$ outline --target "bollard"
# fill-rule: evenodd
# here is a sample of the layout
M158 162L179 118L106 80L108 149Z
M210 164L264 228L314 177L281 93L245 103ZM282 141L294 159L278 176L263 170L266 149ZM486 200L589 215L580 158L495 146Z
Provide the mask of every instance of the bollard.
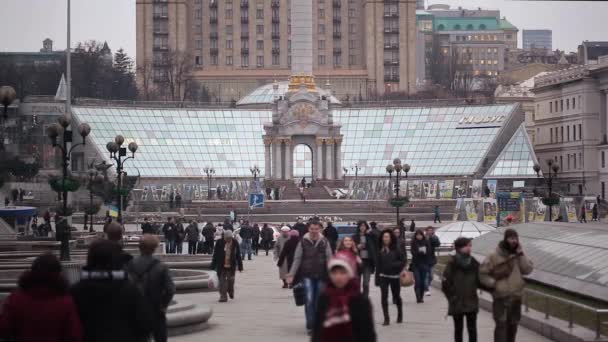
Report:
M549 319L550 316L549 311L549 298L547 297L545 297L545 319Z
M571 303L569 306L569 323L568 325L569 329L573 329L573 306Z

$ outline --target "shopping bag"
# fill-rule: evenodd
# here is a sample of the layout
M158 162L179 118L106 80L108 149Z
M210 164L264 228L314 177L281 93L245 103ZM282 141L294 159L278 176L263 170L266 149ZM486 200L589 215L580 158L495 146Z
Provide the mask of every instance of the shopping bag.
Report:
M414 285L415 281L414 277L412 272L405 270L401 272L400 277L400 283L402 287L410 287Z
M302 283L299 283L293 286L293 293L296 306L301 306L305 305L306 301L306 293L305 288Z

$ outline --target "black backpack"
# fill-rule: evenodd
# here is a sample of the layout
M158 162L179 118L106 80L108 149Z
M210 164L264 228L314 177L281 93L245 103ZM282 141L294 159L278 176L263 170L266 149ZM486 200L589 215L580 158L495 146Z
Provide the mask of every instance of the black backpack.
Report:
M159 259L154 259L145 269L141 274L136 272L132 269L128 272L132 281L144 296L144 297L148 298L152 295L148 289L149 287L149 273L154 267L160 263Z

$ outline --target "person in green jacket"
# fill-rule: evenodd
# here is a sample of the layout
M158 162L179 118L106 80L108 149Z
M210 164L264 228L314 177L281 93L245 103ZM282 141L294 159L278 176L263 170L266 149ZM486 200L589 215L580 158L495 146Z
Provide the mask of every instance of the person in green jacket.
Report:
M442 290L448 301L448 315L452 316L454 323L454 342L463 342L463 337L464 319L466 317L469 342L477 342L477 331L476 322L479 309L479 302L477 290L480 286L479 275L479 270L480 264L475 258L471 256L472 244L472 239L464 237L459 237L454 243L456 253L448 261L444 270L442 280Z

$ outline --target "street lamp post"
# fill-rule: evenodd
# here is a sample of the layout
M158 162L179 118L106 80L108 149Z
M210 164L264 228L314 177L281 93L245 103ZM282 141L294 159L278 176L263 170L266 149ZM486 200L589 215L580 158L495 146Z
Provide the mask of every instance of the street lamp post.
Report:
M89 180L89 207L91 211L91 214L89 214L90 222L89 228L89 232L94 232L94 214L92 213L93 205L93 190L92 185L94 181L98 180L98 177L101 177L96 169L92 168L88 170ZM85 231L87 223L85 219L85 221Z
M215 172L214 168L210 167L205 167L203 170L207 177L208 185L208 200L211 200L211 178L214 173L215 175Z
M400 192L400 178L402 171L405 175L405 178L407 178L410 168L409 164L402 165L401 159L397 158L393 160L393 163L386 166L386 170L389 175L389 186L392 179L392 173L395 172L395 182L394 189L395 195L394 199L396 200L393 205L394 205L396 209L396 213L397 227L399 227L403 237L403 228L400 224L400 206L404 205L406 200L401 201Z
M0 89L0 103L3 107L2 124L2 130L0 136L0 150L4 150L4 127L5 121L8 116L8 108L16 98L16 93L13 87L7 86L2 86Z
M359 164L355 164L351 169L355 172L355 180L357 180L358 176L358 171L362 170L360 169L362 168L357 165Z
M68 168L72 151L78 146L86 144L86 137L90 134L91 128L87 123L81 123L78 128L78 132L82 138L82 143L73 145L69 148L69 144L72 142L73 132L67 128L71 125L71 118L67 115L63 115L58 118L58 122L53 124L47 128L47 135L51 140L52 146L57 148L61 151L62 163L62 181L61 185L62 199L62 216L67 216L67 203L68 197L67 184ZM62 232L61 237L61 260L70 260L69 241L69 234L66 232ZM58 144L58 138L61 132L62 134L62 142Z
M122 224L122 201L123 197L122 192L122 176L125 162L130 159L133 159L138 147L137 143L133 142L129 143L128 148L131 153L131 156L127 157L127 148L122 147L125 139L122 135L117 135L112 143L112 140L106 144L106 148L110 153L110 158L116 162L117 180L117 197L118 215L117 219L120 224Z
M547 201L546 205L548 205L549 209L549 221L552 221L552 209L554 198L552 190L553 180L557 175L559 171L559 165L552 160L554 159L548 159L547 164L549 167L549 169L547 181L549 195L544 197ZM533 166L533 170L537 173L537 177L541 177L540 173L541 169L540 165L537 163ZM543 173L543 178L545 178Z

